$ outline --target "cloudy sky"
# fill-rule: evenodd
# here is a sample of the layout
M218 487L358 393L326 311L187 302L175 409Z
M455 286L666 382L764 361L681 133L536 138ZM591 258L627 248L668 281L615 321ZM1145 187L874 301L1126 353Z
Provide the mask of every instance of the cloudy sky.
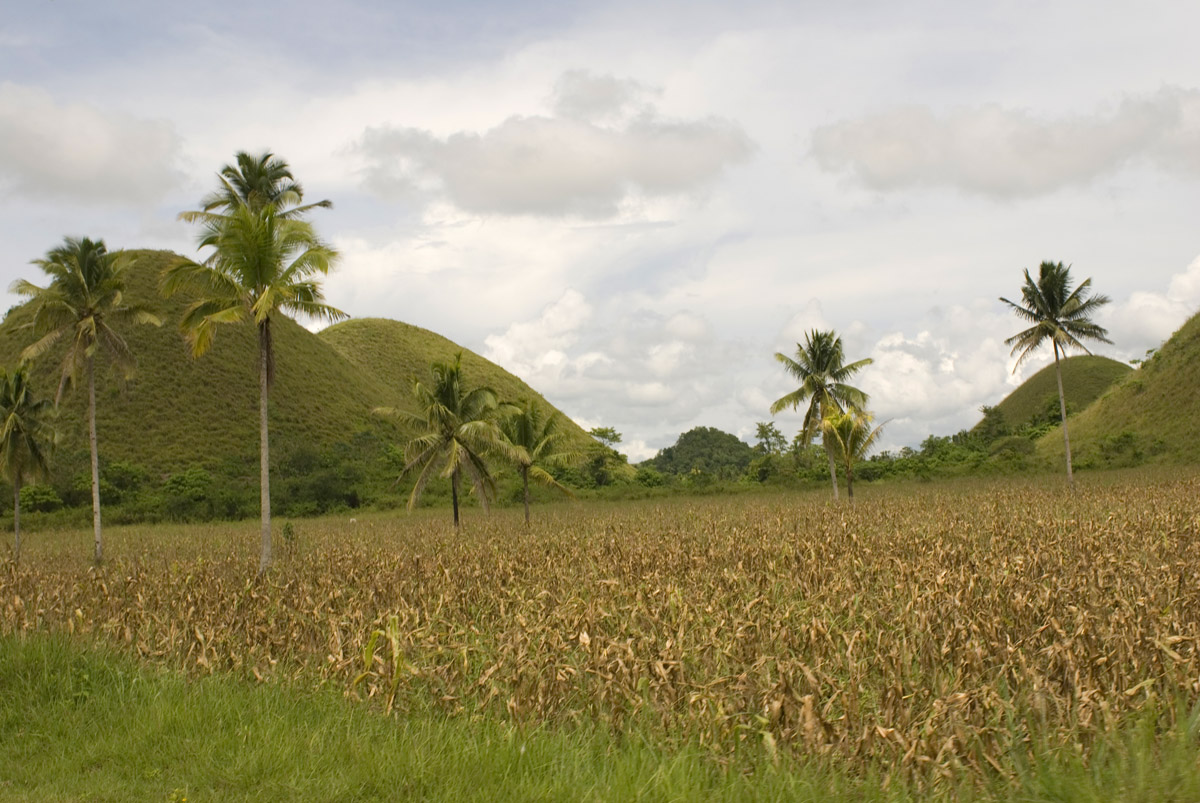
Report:
M793 351L807 329L832 327L843 335L849 359L874 358L860 378L892 448L963 428L1046 360L1030 362L1015 376L1004 340L1020 326L996 299L1018 295L1022 269L1060 259L1114 300L1101 318L1116 344L1099 352L1129 360L1156 346L1200 306L1200 60L1196 47L1200 6L1178 2L738 2L449 2L89 3L0 0L0 286L38 273L28 264L68 235L103 237L111 247L163 247L194 254L194 232L175 218L214 187L214 173L239 150L272 150L288 160L311 198L335 201L313 221L343 257L326 284L328 300L355 317L386 316L435 330L516 372L584 426L613 426L631 459L646 458L695 425L715 426L751 439L771 401L793 388L771 354ZM799 417L782 414L777 423L790 437Z

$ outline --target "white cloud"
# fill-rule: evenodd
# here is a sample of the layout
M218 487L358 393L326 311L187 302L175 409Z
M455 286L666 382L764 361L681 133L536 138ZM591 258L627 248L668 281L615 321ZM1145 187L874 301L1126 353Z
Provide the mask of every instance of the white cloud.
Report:
M138 204L156 201L182 181L176 167L181 142L170 122L150 120L81 103L58 104L46 91L0 82L0 183L9 185L7 191L32 199L63 200L110 204L116 202Z
M645 99L653 92L638 82L628 79L620 79L610 75L596 75L584 70L568 70L556 81L550 106L557 117L592 122L610 122L621 118L632 112L646 112L651 110Z
M607 360L603 355L585 354L572 365L565 352L578 339L578 331L591 316L592 311L582 294L572 289L566 291L557 301L547 307L539 317L530 321L514 323L503 334L486 336L484 356L518 375L544 392L543 385L560 381L568 371L577 373Z
M1111 110L1067 117L1043 118L1028 111L993 105L959 109L941 117L926 106L907 106L820 127L812 136L812 154L823 170L850 172L869 188L878 190L946 186L972 193L1002 198L1024 198L1049 193L1068 186L1086 184L1135 161L1148 162L1168 172L1200 175L1200 90L1165 88L1154 94L1128 97Z
M485 132L462 131L444 137L413 127L368 127L357 146L367 161L365 184L382 195L421 193L442 195L461 209L476 213L603 218L615 216L624 202L639 199L690 194L717 177L726 168L749 157L751 141L737 125L719 118L671 122L647 108L621 124L600 124L587 118L597 115L606 116L625 107L630 89L624 83L570 73L555 102L560 111L565 105L571 116L512 116Z
M1200 257L1196 257L1184 271L1173 276L1165 292L1139 291L1132 293L1128 300L1104 306L1096 317L1109 331L1109 338L1114 341L1115 347L1127 358L1141 358L1147 348L1155 348L1168 338L1189 318L1200 310Z

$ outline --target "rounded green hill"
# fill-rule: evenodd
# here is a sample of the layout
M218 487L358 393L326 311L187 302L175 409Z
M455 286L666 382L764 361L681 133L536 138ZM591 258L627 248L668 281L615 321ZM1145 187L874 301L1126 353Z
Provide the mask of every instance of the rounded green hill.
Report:
M221 326L210 352L194 360L177 326L188 297L164 300L157 291L160 272L179 256L166 251L130 251L138 260L128 277L127 298L152 306L163 321L163 327L135 326L122 331L138 361L135 377L122 384L102 360L97 361L97 422L102 462L126 461L160 477L193 466L229 468L244 463L246 477L257 476L258 430L257 340L253 326ZM491 384L503 400L537 394L505 370L433 333L392 320L349 320L316 335L289 318L281 317L275 322L276 376L270 399L272 459L281 459L298 450L350 447L356 435L368 431L391 442L399 439L394 424L371 415L373 407L405 405L410 397L412 378L427 373L430 360L448 360L460 349L471 383ZM58 422L61 435L56 461L61 470L73 470L80 454L87 455L84 393L77 389L64 394ZM14 366L32 339L30 305L12 308L0 325L0 363ZM44 356L32 368L38 395L52 398L57 388L62 349ZM27 277L36 284L44 283L33 266Z
M1067 358L1061 362L1064 392L1069 413L1081 412L1133 369L1129 365L1103 356L1081 355ZM1042 418L1049 411L1056 420L1058 416L1058 390L1055 368L1052 364L1041 369L1004 398L996 407L1009 431L1016 431ZM983 422L974 429L980 430Z

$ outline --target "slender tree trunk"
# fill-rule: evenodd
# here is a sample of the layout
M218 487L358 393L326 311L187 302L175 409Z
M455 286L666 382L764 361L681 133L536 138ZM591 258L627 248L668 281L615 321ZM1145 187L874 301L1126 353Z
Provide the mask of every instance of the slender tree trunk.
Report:
M839 498L839 494L836 473L836 467L834 457L832 451L826 443L825 448L829 463L830 474L833 492L833 497L836 502Z
M848 499L852 504L854 498L853 491L853 475L852 470L848 465L846 473L846 483Z
M269 380L269 352L270 346L268 325L270 321L265 321L259 325L260 355L260 402L259 406L260 440L260 499L261 521L261 548L259 574L265 573L271 562L271 521L269 477L268 406Z
M460 525L459 502L458 488L459 484L459 474L457 470L452 473L451 479L452 481L452 500L454 525L457 531Z
M1060 404L1060 410L1065 450L1068 483L1073 489L1073 479L1072 462L1067 420L1067 414L1062 379L1057 342L1053 343L1055 360L1056 374Z
M19 562L21 549L20 520L20 504L19 500L20 482L20 475L14 471L15 475L14 480L14 563Z
M525 523L527 527L530 525L530 500L529 496L528 467L522 465L523 492L524 502Z
M87 357L88 392L88 415L93 515L94 537L94 562L98 566L103 560L102 545L101 514L98 460L98 445L96 425L96 415L94 361L93 357Z

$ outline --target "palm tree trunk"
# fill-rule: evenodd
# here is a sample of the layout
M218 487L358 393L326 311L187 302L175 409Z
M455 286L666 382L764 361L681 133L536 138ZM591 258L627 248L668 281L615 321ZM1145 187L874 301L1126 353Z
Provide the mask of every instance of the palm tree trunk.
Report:
M846 477L846 483L848 499L852 504L854 498L853 491L853 474L851 466L847 464L845 479Z
M261 521L261 547L259 575L266 571L271 561L271 541L269 467L268 419L269 365L269 321L264 321L259 326L260 354L260 402L259 406L260 440L260 499Z
M19 473L14 479L14 563L19 562L21 548L19 495L20 485Z
M457 531L460 525L458 488L459 484L459 474L456 469L452 474L451 478L452 482L452 500L454 525Z
M103 561L99 475L98 462L98 445L96 425L95 383L94 376L94 361L93 357L87 357L88 392L88 415L92 497L93 511L94 541L94 561L97 566Z
M1060 410L1065 449L1068 484L1073 488L1073 478L1071 453L1067 422L1067 414L1065 404L1065 397L1063 387L1057 342L1053 343L1055 360L1056 374L1060 404Z
M836 502L839 498L839 494L836 473L836 467L834 457L832 452L827 444L825 448L829 462L830 474L833 492L833 497Z
M530 524L530 500L529 495L528 466L522 466L523 491L525 521L527 528Z

